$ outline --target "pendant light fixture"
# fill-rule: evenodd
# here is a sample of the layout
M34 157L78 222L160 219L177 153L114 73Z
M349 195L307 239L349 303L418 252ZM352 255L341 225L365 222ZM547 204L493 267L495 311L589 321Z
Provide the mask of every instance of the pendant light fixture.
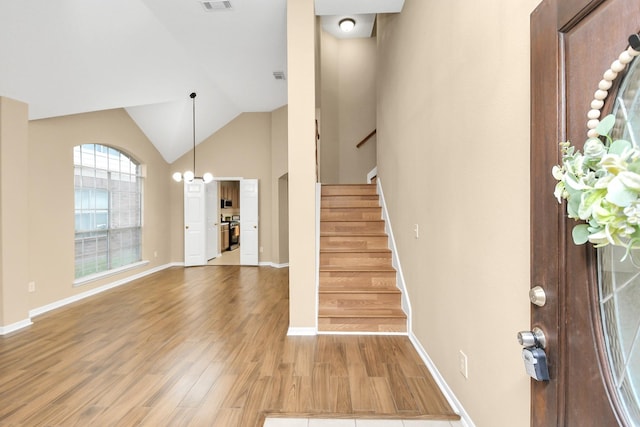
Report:
M195 122L195 103L196 93L194 92L189 95L192 100L193 108L193 171L189 170L185 171L184 173L176 172L172 175L173 179L177 182L183 181L187 182L191 182L196 179L200 179L207 183L211 182L213 180L213 176L211 173L207 172L201 177L195 175L196 167L196 145Z

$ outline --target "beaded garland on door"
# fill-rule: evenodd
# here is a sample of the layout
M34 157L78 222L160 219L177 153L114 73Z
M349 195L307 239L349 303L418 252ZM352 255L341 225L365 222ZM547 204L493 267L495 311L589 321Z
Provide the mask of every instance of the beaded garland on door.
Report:
M588 138L595 138L600 136L596 129L600 122L601 109L604 105L604 101L608 95L608 91L612 86L613 82L617 77L636 56L640 55L640 36L635 34L629 37L629 47L619 55L618 59L613 62L608 70L603 74L603 78L598 85L598 90L594 93L594 98L590 105L591 109L587 115L588 119L587 126L589 130L587 134Z
M632 249L640 248L640 146L625 140L613 140L609 135L615 123L615 117L611 114L601 119L601 110L615 79L640 53L640 36L633 34L629 39L629 47L622 52L603 75L587 115L587 139L581 152L568 142L561 142L562 163L553 167L552 173L557 182L554 194L560 204L565 199L568 217L584 222L573 227L572 234L574 243L579 245L589 242L598 247L613 245L626 247L628 255Z

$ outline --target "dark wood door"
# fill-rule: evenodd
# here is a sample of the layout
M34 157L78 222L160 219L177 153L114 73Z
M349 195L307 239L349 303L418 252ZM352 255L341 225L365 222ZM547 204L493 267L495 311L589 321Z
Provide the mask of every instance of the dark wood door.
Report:
M606 426L627 425L614 393L610 393L608 369L604 356L602 333L596 303L597 299L595 253L591 246L574 246L570 234L574 221L566 218L564 206L558 204L552 193L556 182L551 175L551 168L560 161L558 142L567 140L580 147L586 138L587 111L604 73L626 47L628 36L640 30L640 0L544 0L531 15L531 95L532 99L531 166L531 286L541 285L547 293L547 304L542 307L532 306L532 325L543 329L547 337L547 353L551 379L547 382L532 381L532 425L541 427L558 426ZM615 84L603 109L604 113L611 108Z

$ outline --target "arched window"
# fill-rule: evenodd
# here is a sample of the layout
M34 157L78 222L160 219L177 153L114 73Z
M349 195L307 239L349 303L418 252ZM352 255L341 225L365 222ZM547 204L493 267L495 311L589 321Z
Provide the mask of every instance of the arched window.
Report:
M134 159L114 148L97 144L84 144L74 147L75 226L75 279L81 279L120 268L141 261L142 187L141 167Z

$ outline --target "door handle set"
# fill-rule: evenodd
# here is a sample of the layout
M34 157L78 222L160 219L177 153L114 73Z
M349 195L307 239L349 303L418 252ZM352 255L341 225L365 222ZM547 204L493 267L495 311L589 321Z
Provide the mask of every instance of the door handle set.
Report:
M544 290L541 286L535 286L529 290L529 298L531 303L537 306L544 306L546 303L546 294Z
M517 337L519 344L525 347L535 347L546 348L546 338L543 330L538 327L534 327L532 331L522 331L518 332Z
M550 379L545 350L547 343L546 337L544 331L540 328L536 326L530 331L521 331L517 333L517 337L519 344L523 346L522 355L526 372L529 376L538 381L547 381ZM529 299L532 304L541 307L546 304L546 294L544 290L541 286L535 286L529 290Z

